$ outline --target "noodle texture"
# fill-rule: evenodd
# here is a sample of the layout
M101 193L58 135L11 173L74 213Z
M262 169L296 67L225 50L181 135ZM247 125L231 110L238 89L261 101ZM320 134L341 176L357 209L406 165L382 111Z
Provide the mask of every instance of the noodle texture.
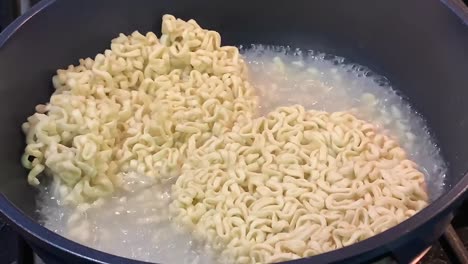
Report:
M326 112L307 110L301 105L280 107L262 117L256 117L257 101L253 87L249 84L246 64L236 47L221 45L220 33L201 28L194 20L184 21L167 14L162 18L162 34L159 38L152 32L143 35L136 31L129 35L121 34L111 42L110 48L95 57L79 60L79 65L58 70L52 81L55 90L47 104L37 106L36 111L22 126L27 141L22 163L29 170L28 183L38 186L43 173L53 179L51 194L58 193L60 200L71 205L75 212L68 221L69 236L79 241L96 240L99 234L92 230L93 221L88 221L86 213L106 208L106 199L122 192L125 196L113 204L123 213L128 202L141 203L132 207L146 213L143 218L128 216L137 225L159 224L170 220L218 253L222 263L271 263L307 257L347 246L377 234L407 219L426 206L428 201L423 174L398 143L371 124L357 118L350 112ZM164 186L169 186L168 195L156 200ZM102 241L112 240L110 232L103 232ZM141 188L131 182L143 182ZM141 176L149 180L139 180Z
M112 193L122 183L122 172L133 171L161 180L179 175L181 165L188 152L202 144L213 135L218 136L228 131L238 121L251 117L256 107L256 99L253 94L253 89L246 80L246 66L236 47L222 46L220 35L216 32L202 29L193 19L186 22L165 14L162 23L162 35L159 39L151 32L144 35L134 31L129 37L122 34L113 40L110 49L92 59L81 59L79 66L70 66L65 70L59 70L53 80L55 90L48 104L36 106L36 111L23 126L27 145L22 160L23 165L30 170L28 180L31 185L39 185L38 176L44 171L62 183L59 191L66 201L73 203L90 202Z
M184 165L182 174L173 187L174 202L171 207L178 221L194 230L197 237L207 242L229 259L234 258L236 263L270 263L306 257L343 247L367 238L385 230L405 220L427 205L427 197L424 187L424 176L413 162L407 159L404 151L391 139L377 132L373 125L357 119L353 115L343 112L330 113L305 110L302 106L281 107L266 116L235 126L231 132L212 138L196 151Z

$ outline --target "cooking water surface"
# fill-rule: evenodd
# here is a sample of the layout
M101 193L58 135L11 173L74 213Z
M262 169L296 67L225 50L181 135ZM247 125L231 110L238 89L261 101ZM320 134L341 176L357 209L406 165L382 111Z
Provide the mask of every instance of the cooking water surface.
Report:
M374 74L366 68L355 64L349 64L342 58L317 53L294 51L281 47L254 46L241 49L249 68L249 78L259 97L259 115L265 114L279 106L300 104L309 109L329 111L351 111L358 117L379 126L382 131L398 140L407 152L410 158L421 166L425 174L428 191L432 200L438 197L443 190L446 167L421 117L396 93L385 79ZM194 242L190 234L184 233L172 223L168 212L171 199L171 181L164 185L155 184L150 178L130 172L125 179L124 189L92 208L78 208L78 212L61 205L59 199L55 197L53 183L43 189L38 200L42 223L48 228L66 237L94 248L117 255L146 261L166 263L216 263L215 258L210 249ZM80 209L87 212L80 214Z

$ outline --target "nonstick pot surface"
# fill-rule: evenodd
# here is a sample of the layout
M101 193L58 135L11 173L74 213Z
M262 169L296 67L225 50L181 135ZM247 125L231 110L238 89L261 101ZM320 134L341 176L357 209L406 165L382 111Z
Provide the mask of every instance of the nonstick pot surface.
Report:
M56 261L73 256L85 256L89 260L117 263L126 260L78 245L47 230L35 222L35 190L26 184L27 172L22 168L19 159L24 147L24 138L20 129L21 124L33 111L36 104L46 102L52 92L51 77L57 69L77 62L78 58L92 56L103 50L111 39L121 33L154 31L159 33L161 16L167 12L184 19L194 18L205 27L220 31L224 44L238 45L255 43L281 45L289 45L295 48L312 49L341 56L370 68L388 79L425 119L437 139L450 170L447 176L445 193L420 213L394 228L355 245L317 256L303 261L330 262L342 260L365 261L396 251L410 241L416 240L429 243L440 235L459 202L464 198L468 183L467 170L468 162L468 105L465 100L468 96L468 21L464 21L441 2L435 0L395 1L378 2L370 0L346 1L303 1L293 0L277 2L265 1L191 1L187 0L167 1L139 0L64 1L44 0L0 34L0 121L2 125L0 132L0 192L0 210L4 217L45 254L54 253Z

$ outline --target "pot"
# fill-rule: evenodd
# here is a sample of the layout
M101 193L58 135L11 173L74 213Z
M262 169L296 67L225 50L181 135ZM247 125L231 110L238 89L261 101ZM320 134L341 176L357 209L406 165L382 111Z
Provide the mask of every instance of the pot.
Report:
M26 179L27 171L21 167L20 157L24 148L24 138L20 128L23 121L34 112L34 106L47 101L52 91L51 79L56 69L65 67L81 58L96 54L104 49L112 38L121 33L159 31L162 15L168 13L184 19L193 18L203 26L220 32L225 44L236 45L256 43L278 45L288 45L294 48L312 49L344 57L353 62L368 66L375 72L387 77L392 84L426 120L449 166L443 194L423 210L406 221L376 236L347 247L290 263L361 263L390 258L406 264L418 253L438 239L451 220L456 209L467 196L468 182L468 116L468 47L468 14L451 1L442 2L434 0L411 0L376 1L370 0L340 1L252 1L176 0L172 1L136 0L105 0L95 1L43 0L9 26L0 35L0 122L2 126L0 133L0 216L22 236L47 263L135 263L139 262L101 252L70 241L41 226L36 220L38 216L35 207L36 190L28 185Z

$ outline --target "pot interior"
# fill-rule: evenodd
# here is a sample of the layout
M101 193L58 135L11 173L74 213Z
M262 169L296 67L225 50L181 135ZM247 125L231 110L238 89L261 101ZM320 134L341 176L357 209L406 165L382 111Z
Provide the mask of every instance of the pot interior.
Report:
M50 6L33 16L8 38L0 50L0 116L0 144L1 192L28 216L36 219L35 202L35 190L26 183L27 171L21 167L20 158L25 145L21 125L34 111L34 106L47 101L52 91L51 78L57 69L65 67L83 57L93 56L107 47L110 40L122 32L128 34L135 30L142 32L153 31L159 34L161 16L167 12L183 19L193 18L202 26L220 32L224 44L237 45L264 44L289 46L306 50L311 49L344 57L350 61L366 66L389 80L393 87L399 91L424 118L437 141L449 166L449 170L445 183L445 193L462 178L468 167L468 117L468 105L465 100L468 96L468 27L439 1L398 1L376 2L371 0L349 1L285 1L273 3L268 1L150 1L103 0L99 1L50 1Z

